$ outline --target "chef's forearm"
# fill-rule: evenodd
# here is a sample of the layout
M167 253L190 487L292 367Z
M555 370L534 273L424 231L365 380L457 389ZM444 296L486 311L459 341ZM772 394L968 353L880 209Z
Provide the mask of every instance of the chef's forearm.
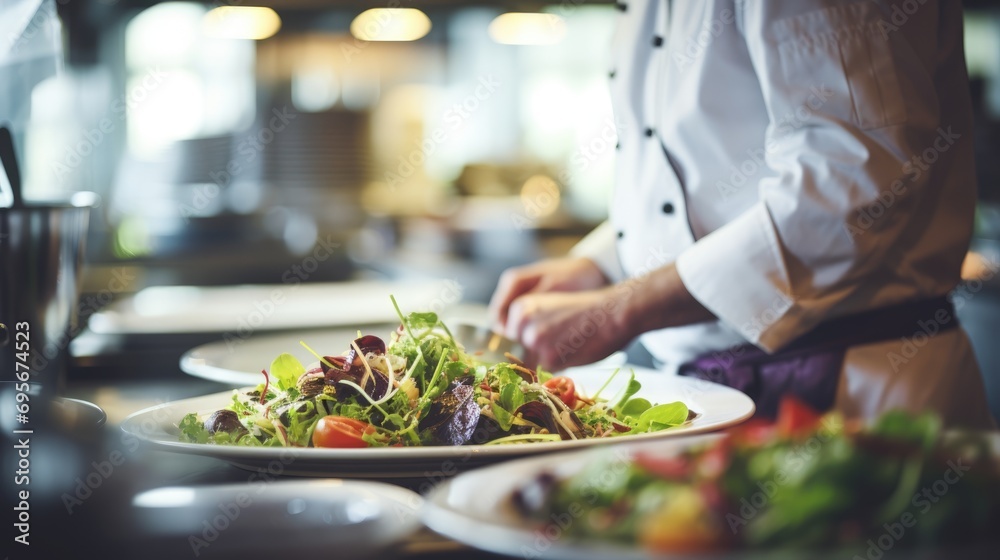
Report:
M629 279L614 287L622 296L622 304L619 309L618 317L619 327L630 334L632 338L649 331L713 320L715 316L691 295L681 280L675 265L672 263L654 270L642 277Z

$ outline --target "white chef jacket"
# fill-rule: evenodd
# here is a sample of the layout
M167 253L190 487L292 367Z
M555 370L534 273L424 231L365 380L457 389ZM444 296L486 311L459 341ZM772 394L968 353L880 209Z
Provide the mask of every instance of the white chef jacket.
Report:
M960 281L960 266L970 241L975 199L971 115L963 48L961 3L948 0L631 0L621 3L611 80L614 111L620 126L615 191L608 220L573 250L592 259L614 280L638 276L674 260L686 288L720 320L647 333L640 340L668 370L699 354L750 342L773 352L829 318L947 293ZM948 422L991 426L981 378L966 335L957 329L936 336L912 353L903 340L852 347L846 356L835 406L850 416L872 417L889 408L937 409Z

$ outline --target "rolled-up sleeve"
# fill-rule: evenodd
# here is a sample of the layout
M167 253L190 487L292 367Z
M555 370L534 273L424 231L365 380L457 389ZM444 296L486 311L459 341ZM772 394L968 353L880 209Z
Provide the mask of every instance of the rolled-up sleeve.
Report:
M766 163L775 173L760 181L758 202L740 216L694 243L678 257L677 267L683 283L697 300L750 341L768 351L775 351L829 318L858 311L887 300L881 283L887 271L901 266L899 257L921 240L912 226L929 188L927 177L917 177L907 169L909 156L932 144L939 133L932 76L915 60L903 34L887 34L876 2L847 3L830 1L772 2L747 0L742 17L742 29L770 119L764 142ZM913 296L897 290L890 298L904 299ZM862 218L878 207L878 219ZM902 89L913 92L904 99Z

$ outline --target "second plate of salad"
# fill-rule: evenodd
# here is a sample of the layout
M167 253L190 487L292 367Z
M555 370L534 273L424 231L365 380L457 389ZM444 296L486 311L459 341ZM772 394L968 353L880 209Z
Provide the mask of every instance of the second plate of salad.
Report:
M776 424L753 421L725 433L527 458L462 474L438 486L425 497L424 522L435 531L476 548L516 557L546 559L720 560L893 558L996 558L1000 505L1000 436L990 432L943 431L934 415L891 411L869 425L844 421L836 412L820 417L795 401L784 402Z

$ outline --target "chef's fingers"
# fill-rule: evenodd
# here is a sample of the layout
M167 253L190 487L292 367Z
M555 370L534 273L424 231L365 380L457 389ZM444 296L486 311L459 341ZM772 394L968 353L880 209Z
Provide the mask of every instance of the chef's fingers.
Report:
M533 320L533 312L534 306L531 301L531 296L522 296L517 298L510 304L503 330L503 334L508 338L518 342L527 347L523 338L523 332L528 323Z
M504 271L500 278L498 285L490 301L488 309L489 316L495 330L503 330L508 322L509 308L514 300L533 289L540 281L542 275L535 273L530 273L521 268L512 268Z
M540 355L536 347L538 342L537 327L537 323L531 321L524 328L522 334L523 338L522 345L524 349L522 360L528 368L534 369L538 368Z
M521 359L522 363L527 367L533 370L537 369L539 365L539 361L538 354L533 351L526 349L522 358Z
M536 321L527 321L524 326L521 333L521 342L524 347L530 349L534 355L538 345L538 325Z

